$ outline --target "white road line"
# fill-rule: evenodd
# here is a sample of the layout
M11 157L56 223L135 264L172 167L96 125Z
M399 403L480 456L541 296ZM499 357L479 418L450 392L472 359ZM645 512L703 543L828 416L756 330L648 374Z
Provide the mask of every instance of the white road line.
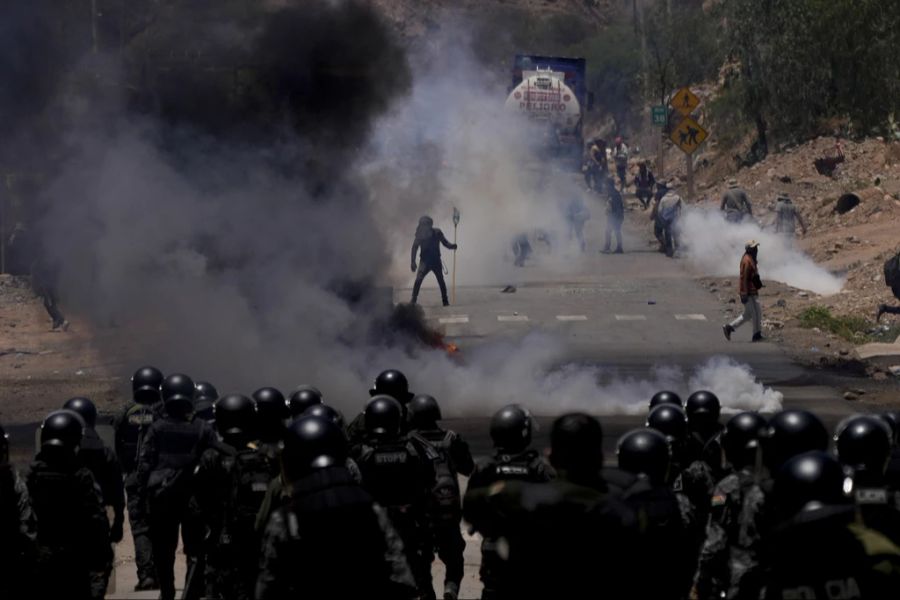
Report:
M677 320L684 321L706 321L707 319L705 315L701 314L676 314L675 317Z
M529 320L526 315L498 315L496 319L500 322L525 322Z
M556 318L557 320L566 322L575 321L587 321L588 317L585 315L557 315Z
M616 320L621 321L642 321L646 320L646 315L622 315L616 314L615 316Z
M469 317L466 315L460 315L456 316L440 317L438 321L442 324L463 324L469 322Z

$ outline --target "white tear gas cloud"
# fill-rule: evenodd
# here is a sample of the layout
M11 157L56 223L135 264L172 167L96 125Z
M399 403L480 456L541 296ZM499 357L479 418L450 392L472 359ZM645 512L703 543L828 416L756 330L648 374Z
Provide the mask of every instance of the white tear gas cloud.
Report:
M718 396L725 411L751 410L773 412L781 409L783 394L758 383L750 367L723 356L712 357L686 374L680 367L661 365L650 368L646 378L626 377L607 367L580 362L568 362L565 341L545 332L533 332L520 339L510 339L463 349L463 365L436 352L427 360L408 363L414 389L434 395L442 405L445 418L477 414L488 414L507 404L520 402L537 415L552 416L575 410L596 414L641 414L646 412L650 398L659 390L673 390L685 398L694 391L709 390Z
M690 264L697 270L706 275L719 276L735 276L747 240L755 239L760 243L759 264L761 278L777 281L822 295L838 294L843 285L843 280L821 267L795 247L782 235L762 228L754 222L728 223L720 211L691 207L684 211L681 221L681 238L686 245L686 256Z

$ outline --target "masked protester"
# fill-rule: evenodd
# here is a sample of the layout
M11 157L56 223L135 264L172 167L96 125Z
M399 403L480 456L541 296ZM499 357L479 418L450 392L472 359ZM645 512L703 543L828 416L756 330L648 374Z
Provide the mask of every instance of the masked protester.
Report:
M442 298L443 306L449 306L446 286L443 275L443 269L440 252L440 244L451 250L456 250L458 246L449 242L440 229L433 227L433 220L428 216L424 216L419 219L411 252L411 269L416 275L411 302L416 303L422 282L428 273L433 272L438 282ZM418 268L416 262L416 254L418 250L420 257Z

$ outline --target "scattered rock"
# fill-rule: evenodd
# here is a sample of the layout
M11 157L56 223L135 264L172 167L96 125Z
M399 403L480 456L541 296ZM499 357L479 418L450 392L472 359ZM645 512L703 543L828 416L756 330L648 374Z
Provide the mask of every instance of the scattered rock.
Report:
M798 294L799 297L803 298L807 298L809 297L809 293L804 291L800 291Z
M896 366L892 366L888 367L888 371L894 376L896 377L900 377L900 365L894 365Z
M843 396L844 400L850 401L854 401L858 400L858 396L852 392L847 391Z
M786 308L787 306L786 300L782 299L780 299L776 302L775 306L781 308Z
M839 351L839 355L842 356L847 356L849 355L849 351L845 349L840 349Z

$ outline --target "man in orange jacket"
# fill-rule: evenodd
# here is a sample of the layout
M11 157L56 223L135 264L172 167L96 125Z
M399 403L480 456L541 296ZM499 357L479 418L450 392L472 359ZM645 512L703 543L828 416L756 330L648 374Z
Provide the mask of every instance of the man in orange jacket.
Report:
M757 258L759 243L751 239L745 246L745 251L740 264L740 273L739 292L741 301L744 306L744 312L733 321L723 326L723 330L727 340L731 341L731 334L744 323L752 319L753 325L753 342L763 341L761 326L762 316L758 296L759 290L763 287L758 273Z

